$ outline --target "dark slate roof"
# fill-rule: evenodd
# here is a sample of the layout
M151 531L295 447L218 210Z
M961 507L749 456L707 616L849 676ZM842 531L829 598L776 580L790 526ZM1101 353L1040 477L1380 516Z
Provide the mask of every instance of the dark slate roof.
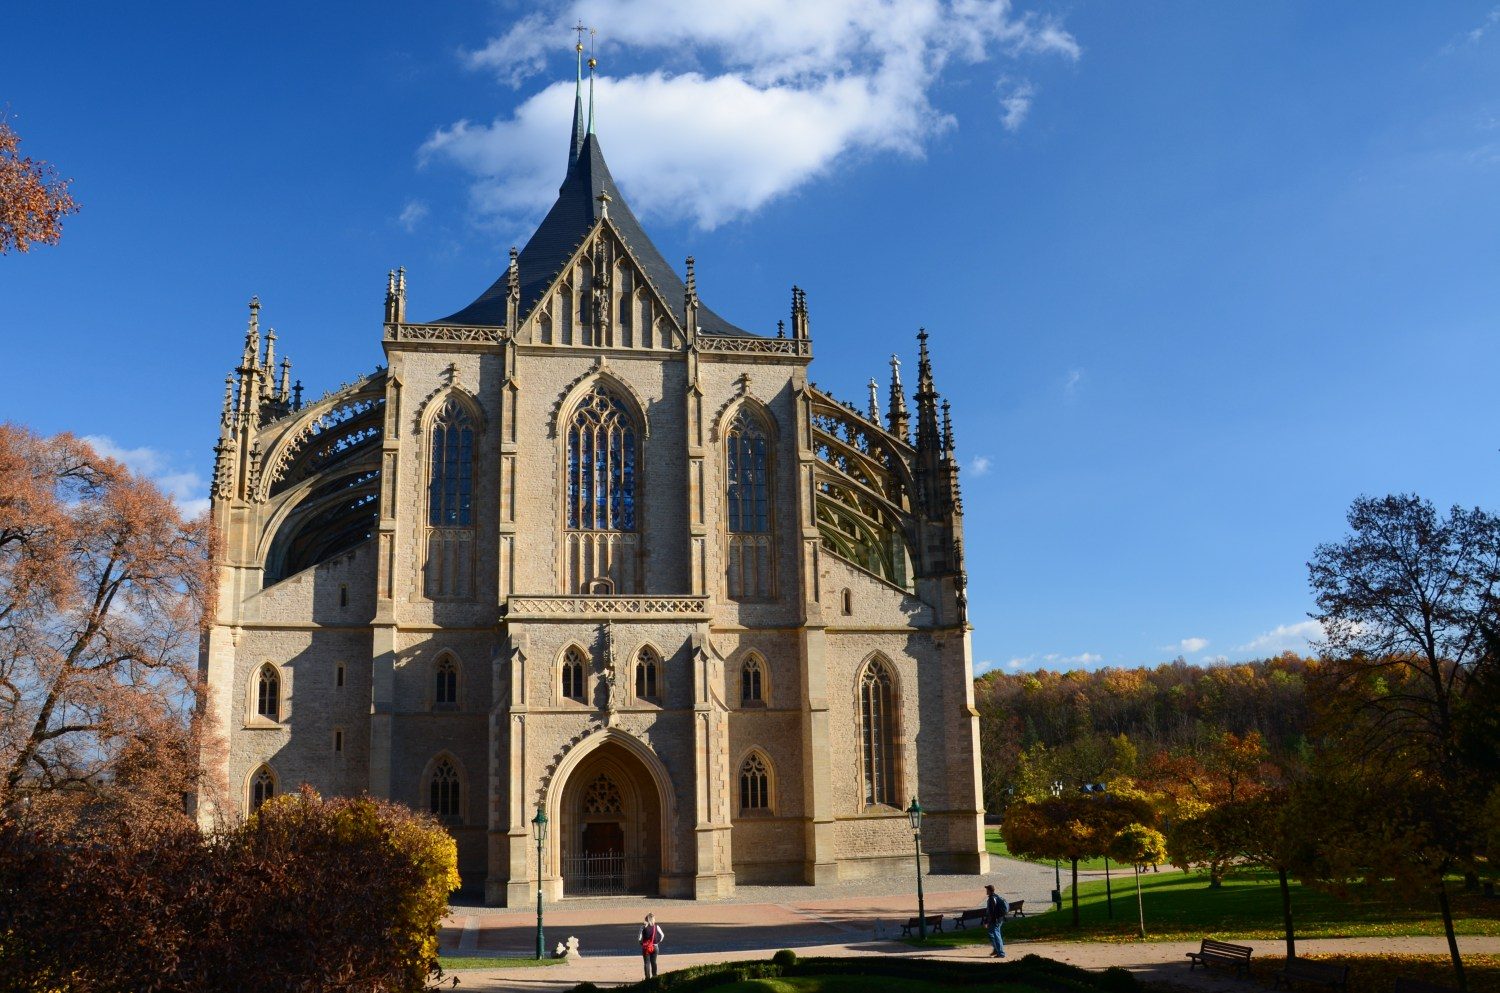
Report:
M520 313L523 319L533 310L579 244L597 221L601 206L597 198L602 191L611 197L607 216L680 324L685 327L685 285L648 237L615 184L602 155L596 134L587 134L578 155L572 160L556 201L519 255L520 291ZM472 326L504 326L506 317L507 272L503 271L490 287L466 308L432 323ZM708 334L749 335L699 303L698 322L701 331Z

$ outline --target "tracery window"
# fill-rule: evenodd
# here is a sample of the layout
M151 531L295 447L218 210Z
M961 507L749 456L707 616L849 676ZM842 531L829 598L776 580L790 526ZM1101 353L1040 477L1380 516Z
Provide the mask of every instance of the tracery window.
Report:
M622 813L624 808L622 796L618 785L606 775L600 774L586 789L583 800L584 814L603 814Z
M280 721L280 677L273 665L266 663L260 670L257 680L256 712L258 716L271 721Z
M757 753L753 753L747 757L740 770L740 812L766 811L770 809L769 778L769 771L762 757Z
M467 408L457 397L449 397L438 410L431 424L429 442L427 562L425 572L426 595L430 598L463 598L472 595L475 473L474 464L474 425Z
M865 805L883 804L895 806L899 804L894 774L894 738L898 718L894 711L893 678L885 662L878 658L871 660L862 673L859 685L861 760Z
M443 758L437 765L432 774L429 784L429 808L431 813L440 818L449 819L461 817L461 787L457 770L449 759Z
M654 649L648 646L641 649L638 655L635 670L635 695L639 700L657 700L659 696L659 688L661 660Z
M567 530L568 582L570 592L588 592L596 582L605 578L616 592L635 592L639 543L637 532L637 426L622 401L600 383L584 396L571 416L566 433L566 466L564 522Z
M262 765L257 771L251 781L250 798L250 812L254 812L263 804L272 798L276 791L275 779L274 775L268 766Z
M728 596L737 599L758 599L773 596L772 475L769 453L771 449L765 424L749 409L742 407L731 423L726 435L726 492L728 539L727 572Z
M439 659L434 669L435 676L434 701L435 705L457 705L457 667L452 657L446 655Z
M764 668L758 656L751 655L744 662L742 669L741 702L745 705L759 705L764 703Z
M584 685L585 681L585 659L581 651L576 646L568 649L562 664L562 691L564 697L581 702L585 699Z

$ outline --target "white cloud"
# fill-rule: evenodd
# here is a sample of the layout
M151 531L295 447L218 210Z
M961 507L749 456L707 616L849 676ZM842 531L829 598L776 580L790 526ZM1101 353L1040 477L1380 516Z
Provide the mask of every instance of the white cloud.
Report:
M131 471L149 478L171 498L185 517L195 517L208 509L207 480L195 472L177 467L171 457L156 449L145 447L126 449L106 435L89 435L82 438L102 455L120 461Z
M987 659L976 662L974 670L976 675L981 675L996 668L998 664L993 660Z
M1064 379L1063 386L1064 395L1070 398L1075 396L1084 377L1084 369L1075 368L1068 371Z
M1208 646L1209 640L1201 637L1189 637L1182 639L1179 643L1180 649L1186 654L1193 654L1201 651Z
M968 468L971 474L976 477L983 476L989 473L992 466L992 460L990 456L980 455L972 459Z
M1467 32L1467 38L1472 43L1477 43L1491 30L1500 24L1500 5L1491 9L1483 21L1476 27Z
M1001 124L1006 130L1014 133L1021 127L1029 113L1035 94L1035 86L1026 80L1015 83L1002 79L1000 103L1002 110Z
M640 213L691 219L706 229L747 214L825 172L836 160L860 153L922 154L928 139L956 125L953 117L932 106L931 91L953 62L982 63L998 56L1079 58L1078 42L1056 22L1032 13L1015 13L1009 0L733 0L707 5L688 0L554 0L465 57L470 66L492 72L515 87L546 69L561 69L563 44L574 21L608 25L604 69L612 49L681 68L597 78L596 118L613 170ZM461 121L438 131L421 147L422 158L446 157L474 174L474 202L481 210L508 219L528 219L546 207L555 194L571 118L573 82L562 79L523 99L510 115L486 124Z
M1287 651L1292 651L1301 653L1309 650L1311 643L1324 637L1324 632L1320 623L1314 620L1307 620L1288 625L1280 625L1270 631L1263 633L1244 645L1240 646L1237 651L1272 655Z
M430 212L428 205L424 201L414 199L407 202L403 208L398 218L398 223L409 233L414 232L421 222L426 219Z
M1103 661L1102 654L1083 652L1067 656L1060 653L1034 654L1023 657L1013 657L1006 664L1006 668L1013 672L1026 668L1039 668L1058 669L1096 666Z

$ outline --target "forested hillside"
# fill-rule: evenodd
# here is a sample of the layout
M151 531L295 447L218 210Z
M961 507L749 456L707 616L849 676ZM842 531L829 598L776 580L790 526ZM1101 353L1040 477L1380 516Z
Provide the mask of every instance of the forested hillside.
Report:
M1310 717L1305 685L1319 663L1289 653L1276 658L1246 663L1205 666L1176 661L1149 669L1106 668L1094 671L989 673L975 680L976 705L980 715L986 807L997 814L1015 797L1039 795L1060 779L1069 788L1122 775L1170 775L1173 765L1210 763L1229 732L1239 739L1256 732L1270 756L1291 755L1305 750Z

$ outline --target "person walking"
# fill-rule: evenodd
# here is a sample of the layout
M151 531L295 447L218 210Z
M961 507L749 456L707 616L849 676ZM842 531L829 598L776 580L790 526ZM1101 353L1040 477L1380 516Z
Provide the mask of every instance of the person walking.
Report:
M996 892L994 886L987 884L985 888L987 893L984 920L984 924L992 946L991 957L999 957L1003 959L1006 955L1002 935L1002 928L1005 917L1009 912L1008 904L1003 897Z
M640 933L640 943L643 959L645 978L649 979L657 976L657 961L658 949L664 938L664 932L655 922L654 913L648 913L644 919L644 923Z

